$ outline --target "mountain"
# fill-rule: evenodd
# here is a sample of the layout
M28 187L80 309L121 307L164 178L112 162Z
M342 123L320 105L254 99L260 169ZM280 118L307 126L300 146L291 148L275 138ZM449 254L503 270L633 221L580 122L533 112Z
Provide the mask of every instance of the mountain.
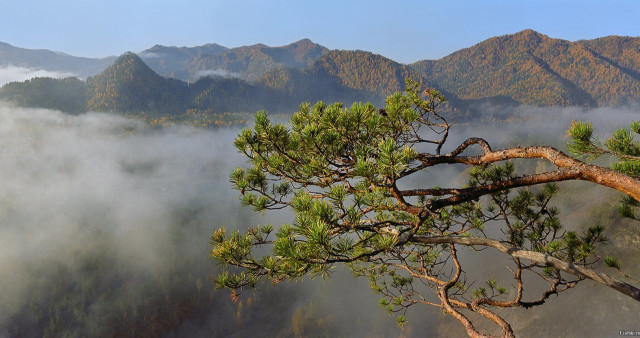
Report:
M150 111L155 113L170 114L176 113L188 95L188 89L186 84L177 80L167 79L158 75L145 64L136 54L129 52L117 58L114 63L101 73L93 77L88 78L86 82L87 92L87 109L94 111L115 111L119 112L140 111Z
M526 30L515 34L491 38L472 47L464 49L438 60L424 60L410 65L425 77L437 83L441 89L457 94L461 99L484 99L494 97L507 98L519 103L537 105L572 105L587 106L622 105L640 100L640 78L638 74L640 59L637 48L639 40L630 38L610 37L594 40L573 42L549 37L531 30Z
M629 76L636 80L640 80L640 38L612 36L590 40L582 40L577 42L584 46L596 55L618 68Z
M41 69L58 72L71 73L80 78L84 78L99 73L114 61L115 57L109 57L97 59L71 56L67 54L41 49L26 49L13 46L9 44L0 42L0 67L15 66L33 69Z
M310 66L301 70L285 69L280 69L268 72L256 82L268 87L282 90L293 97L313 102L320 100L327 102L339 101L348 104L357 101L369 101L377 105L383 105L387 97L395 92L405 90L405 79L409 78L421 82L423 86L439 89L448 100L438 108L448 112L453 119L468 118L471 113L470 108L482 100L462 100L454 93L444 90L433 80L425 77L414 68L401 64L383 56L369 52L357 50L333 50L320 58Z
M112 65L99 74L89 78L84 82L74 79L37 78L23 82L10 83L0 88L0 98L21 105L59 109L73 114L84 110L135 114L154 119L189 114L194 115L223 115L229 112L254 112L261 109L266 109L272 112L292 112L304 101L315 102L321 100L327 102L341 101L347 104L356 101L369 101L382 105L387 95L403 89L405 77L419 78L419 74L410 68L378 55L360 51L330 51L305 68L291 68L277 67L268 71L255 81L250 82L239 78L214 76L201 78L193 83L162 77L152 70L138 55L128 52L117 58ZM299 56L310 55L303 51Z
M279 47L271 47L261 44L230 49L222 53L210 54L203 54L195 58L189 66L189 73L194 77L211 74L215 74L239 77L249 80L255 80L267 72L274 69L286 67L299 68L303 68L309 66L320 57L328 52L328 49L307 39L303 39L294 43Z
M123 54L101 73L88 78L86 82L70 79L59 80L43 78L8 84L0 88L0 98L21 105L60 109L74 114L87 110L136 114L152 118L180 119L185 116L203 116L214 119L224 116L233 120L232 115L239 112L252 113L262 108L275 113L291 113L303 101L343 102L346 106L355 101L369 101L381 106L387 96L404 88L404 79L408 77L441 91L449 101L439 109L449 113L453 120L476 118L484 105L542 105L615 106L640 102L640 38L619 37L615 36L573 42L551 38L529 29L515 34L495 37L437 60L425 60L409 65L403 65L380 55L358 50L329 50L306 39L281 47L258 45L228 49L214 44L190 48L155 46L137 55L132 53ZM158 70L191 78L187 81L164 77L145 63L145 59ZM194 81L195 75L211 74Z
M304 101L314 102L320 100L327 102L339 101L348 104L354 101L370 101L377 104L383 104L386 97L394 92L404 90L404 80L409 77L419 81L427 82L418 72L413 69L377 54L363 51L333 50L318 59L308 67L300 69L294 68L280 68L269 71L255 81L259 85L279 91L289 96Z
M383 104L385 96L403 89L405 77L419 78L418 74L410 68L378 55L360 51L331 51L305 68L291 68L278 67L268 71L255 81L251 82L231 77L205 77L190 83L162 77L156 73L136 54L128 53L121 56L103 72L86 80L87 109L95 111L143 112L158 116L180 114L189 111L216 113L235 111L253 112L260 109L266 109L276 112L289 112L294 110L300 102L321 100L329 102L342 101L347 104L357 100L367 100Z
M259 44L234 48L229 48L215 44L211 44L195 47L169 47L158 45L143 51L138 54L154 71L163 76L190 82L194 81L203 76L214 76L240 78L245 80L254 81L271 70L283 68L292 68L301 69L309 66L320 57L328 53L328 49L308 39L304 39L287 45L278 47L270 47L263 44Z
M63 79L43 78L36 78L20 82L15 82L7 84L0 88L0 98L22 107L32 107L54 109L73 114L79 114L87 111L86 88L86 83L76 78L71 77Z
M404 80L409 77L420 80L421 76L414 70L382 56L368 52L362 51L332 51L324 57L315 62L309 70L309 73L316 74L322 74L336 79L341 86L349 89L371 93L380 96L385 97L396 91L404 89Z
M205 45L193 47L169 47L160 45L156 45L139 53L138 54L147 65L157 73L163 76L168 77L185 80L189 80L193 78L189 71L190 64L196 59L208 55L223 53L229 50L229 48L216 44L205 44Z
M156 45L138 53L139 57L153 70L161 76L192 82L203 76L237 77L247 80L254 80L271 70L286 67L303 68L310 65L321 56L327 53L328 49L307 39L303 39L294 43L278 47L270 47L262 44L233 48L228 48L214 43L193 47L180 47ZM0 67L17 66L34 69L68 73L83 79L96 75L104 70L115 61L116 57L109 57L97 59L78 57L43 49L27 49L15 47L8 44L0 42Z

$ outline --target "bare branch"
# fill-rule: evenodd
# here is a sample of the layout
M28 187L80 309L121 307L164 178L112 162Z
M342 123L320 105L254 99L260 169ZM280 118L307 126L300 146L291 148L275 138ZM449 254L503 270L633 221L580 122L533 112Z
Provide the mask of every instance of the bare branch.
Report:
M514 257L530 260L530 261L557 269L570 274L586 278L597 282L614 289L627 296L637 301L640 301L640 290L634 286L616 279L608 275L589 268L583 267L567 262L561 260L544 253L517 248L508 246L498 241L486 238L447 236L430 237L426 236L416 235L409 240L416 242L427 244L432 244L451 243L469 246L482 246L491 247Z

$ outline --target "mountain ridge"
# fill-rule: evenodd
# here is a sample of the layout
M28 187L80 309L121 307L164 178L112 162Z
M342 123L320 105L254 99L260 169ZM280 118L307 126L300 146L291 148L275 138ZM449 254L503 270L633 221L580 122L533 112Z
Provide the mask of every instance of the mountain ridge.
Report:
M490 38L471 47L463 49L437 60L422 60L410 65L426 77L432 79L439 84L441 89L455 93L464 99L475 99L494 96L507 96L522 104L543 105L577 105L582 106L621 105L640 101L640 53L619 52L619 59L627 65L629 69L623 69L603 58L595 51L597 46L604 52L610 51L606 44L621 37L601 37L598 43L593 40L582 40L575 42L559 39L554 39L532 30L525 30L518 33ZM627 52L632 48L613 43ZM624 41L640 41L636 38L621 39Z
M17 66L32 69L42 69L52 71L76 74L80 78L85 78L98 73L104 69L117 58L112 56L101 58L90 58L74 56L61 52L53 51L45 49L29 49L17 47L5 42L0 42L0 67Z
M158 45L137 54L129 52L119 57L101 73L88 77L84 88L76 82L33 79L29 82L8 84L0 89L0 97L18 104L60 108L76 112L82 107L91 110L169 116L191 113L206 113L253 112L263 108L278 112L292 112L300 102L309 101L341 102L368 101L382 105L386 96L403 89L405 78L409 77L444 93L450 102L441 108L457 116L475 117L482 112L479 106L490 104L507 105L522 104L542 106L616 106L640 102L640 38L614 36L574 42L552 38L532 30L525 30L518 33L494 37L436 60L423 60L407 65L367 51L349 50L329 50L306 38L277 48L261 44L232 48L211 44L194 47L169 47ZM180 66L187 74L198 73L194 69L210 70L210 76L194 81L184 81L161 75L149 65L155 60L166 69ZM66 95L58 87L73 88L68 105L58 98L51 98L47 91ZM178 55L173 59L164 59L152 54L158 52Z
M149 110L154 111L159 111L165 114L170 114L178 108L182 98L186 93L186 85L179 81L165 78L157 74L135 53L127 52L116 59L112 65L96 76L90 77L86 80L87 96L87 109L95 111L111 111L120 112Z
M199 72L212 71L222 69L228 72L240 74L244 78L250 81L254 81L268 71L273 69L286 67L301 68L309 66L316 60L329 51L326 47L317 44L308 39L304 39L285 45L276 47L272 47L261 44L232 48L222 53L201 55L192 60L189 66L189 73L193 75Z

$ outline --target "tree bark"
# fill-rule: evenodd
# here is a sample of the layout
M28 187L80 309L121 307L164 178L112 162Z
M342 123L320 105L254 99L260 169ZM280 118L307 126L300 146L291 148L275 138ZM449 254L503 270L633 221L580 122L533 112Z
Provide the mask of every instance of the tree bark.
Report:
M557 166L560 170L543 174L520 177L517 185L507 185L503 188L496 187L497 191L514 187L541 183L576 179L588 181L612 188L628 195L640 201L640 181L621 173L605 168L589 164L573 158L553 147L541 146L510 148L491 152L488 147L483 147L486 153L476 156L459 156L457 151L441 156L423 156L419 159L426 168L434 165L448 163L452 164L457 163L472 165L479 165L520 158L536 159L535 158L545 159Z

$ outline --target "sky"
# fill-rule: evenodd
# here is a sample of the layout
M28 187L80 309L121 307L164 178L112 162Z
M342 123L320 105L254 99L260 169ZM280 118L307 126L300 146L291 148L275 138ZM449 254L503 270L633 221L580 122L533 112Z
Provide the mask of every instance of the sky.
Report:
M102 57L121 54L127 51L139 52L156 44L171 46L195 46L214 42L229 48L261 43L271 46L280 46L306 38L331 49L360 49L380 54L402 63L409 63L425 59L438 59L462 48L469 47L493 36L511 34L526 29L533 29L551 37L574 41L612 35L640 36L640 25L637 20L640 10L640 0L610 0L606 1L578 0L563 1L559 0L450 0L446 1L390 0L268 0L93 0L0 0L0 41L24 48L40 48L64 52L75 56Z

